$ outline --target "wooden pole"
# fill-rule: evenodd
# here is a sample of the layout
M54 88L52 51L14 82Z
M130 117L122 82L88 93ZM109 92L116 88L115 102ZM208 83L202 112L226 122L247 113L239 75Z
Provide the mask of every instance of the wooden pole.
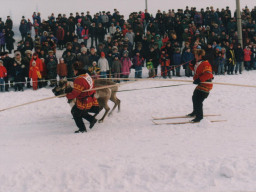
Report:
M242 30L242 26L241 22L242 22L241 16L240 5L240 0L236 0L236 17L237 25L238 39L238 43L240 43L242 48L243 48L243 43ZM244 70L244 62L242 62L242 70Z
M4 109L0 109L0 112L11 109L19 107L30 104L39 102L52 99L57 98L64 97L67 95L65 94L61 94L63 95L49 97L33 101L25 103L10 107ZM108 88L115 87L115 86L119 86L119 84L115 84L117 85L113 85L103 86L91 89L83 91L84 92L92 91L97 90Z
M149 79L135 78L107 78L105 79L118 80L143 81L167 81L184 82L189 82L189 83L193 82L193 80L169 79L153 79L147 78ZM38 102L52 99L66 96L66 94L62 94L62 95L45 98L29 102L18 105L3 109L0 109L0 112L10 109L11 109L26 105ZM251 87L256 88L256 85L252 85L234 84L230 83L214 82L203 82L201 83L212 84L225 85L232 86L247 87ZM132 82L128 82L126 83L120 83L120 84L104 86L91 89L83 91L84 92L92 91L94 90L98 90L102 89L109 88L122 85L131 83Z
M47 100L57 98L66 96L66 94L62 94L64 95L55 96L41 99L29 102L14 106L3 109L0 110L0 112L11 109L19 107L30 104L38 102Z
M175 79L159 79L153 78L155 79L149 78L145 79L139 78L110 78L113 80L122 80L139 81L167 81L184 82L193 82L193 80L189 80ZM220 82L200 82L202 83L209 84L226 85L231 86L248 87L252 87L256 88L256 85L252 85L240 84L224 83Z

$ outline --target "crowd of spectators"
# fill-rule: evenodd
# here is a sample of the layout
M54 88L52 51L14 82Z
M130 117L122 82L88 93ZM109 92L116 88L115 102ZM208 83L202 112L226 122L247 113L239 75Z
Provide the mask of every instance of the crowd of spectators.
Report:
M13 53L15 43L12 20L8 15L5 22L0 19L0 91L8 91L11 85L15 91L23 91L24 87L36 89L46 86L55 86L58 78L67 78L71 81L74 75L72 65L75 61L79 61L82 68L88 71L94 78L119 77L128 78L132 69L135 69L135 78L142 78L142 68L146 67L148 71L148 77L155 77L159 74L164 78L179 77L184 74L188 77L193 75L187 64L194 58L193 50L203 48L206 52L205 59L209 60L215 75L234 74L241 74L243 63L246 70L256 69L256 6L250 10L246 7L241 11L242 25L243 46L238 43L238 38L236 18L236 11L232 14L228 7L219 10L212 7L199 10L194 7L183 9L163 11L158 10L155 16L147 12L132 12L127 20L115 8L113 13L102 11L91 16L90 11L68 15L62 13L56 16L53 12L47 19L42 19L40 13L33 12L31 20L22 17L19 27L21 38L17 43L17 48L14 52L14 57L9 56Z

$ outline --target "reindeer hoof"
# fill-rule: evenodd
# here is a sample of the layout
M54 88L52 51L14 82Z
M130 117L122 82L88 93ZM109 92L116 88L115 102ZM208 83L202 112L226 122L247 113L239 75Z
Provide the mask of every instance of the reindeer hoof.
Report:
M103 123L103 120L98 120L98 123Z

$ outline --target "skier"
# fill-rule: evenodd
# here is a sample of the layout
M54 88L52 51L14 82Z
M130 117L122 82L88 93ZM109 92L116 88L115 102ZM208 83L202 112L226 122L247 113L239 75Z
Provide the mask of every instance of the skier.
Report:
M193 105L193 112L187 115L187 116L192 117L196 116L195 117L192 121L193 122L200 122L203 118L203 101L208 97L209 93L213 86L212 84L201 83L204 82L211 82L213 78L212 69L211 65L208 61L203 59L205 55L205 51L202 49L197 49L194 51L195 59L190 63L190 67L193 72L194 70L193 84L197 84L198 85L195 89L192 97Z

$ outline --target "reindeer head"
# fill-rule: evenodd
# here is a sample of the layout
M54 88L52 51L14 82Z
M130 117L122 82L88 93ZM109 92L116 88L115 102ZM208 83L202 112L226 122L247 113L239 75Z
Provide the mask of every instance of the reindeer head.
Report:
M61 79L58 84L57 84L55 88L52 89L52 91L55 95L56 96L71 92L72 92L73 87L72 86L72 82L70 82L65 79Z

